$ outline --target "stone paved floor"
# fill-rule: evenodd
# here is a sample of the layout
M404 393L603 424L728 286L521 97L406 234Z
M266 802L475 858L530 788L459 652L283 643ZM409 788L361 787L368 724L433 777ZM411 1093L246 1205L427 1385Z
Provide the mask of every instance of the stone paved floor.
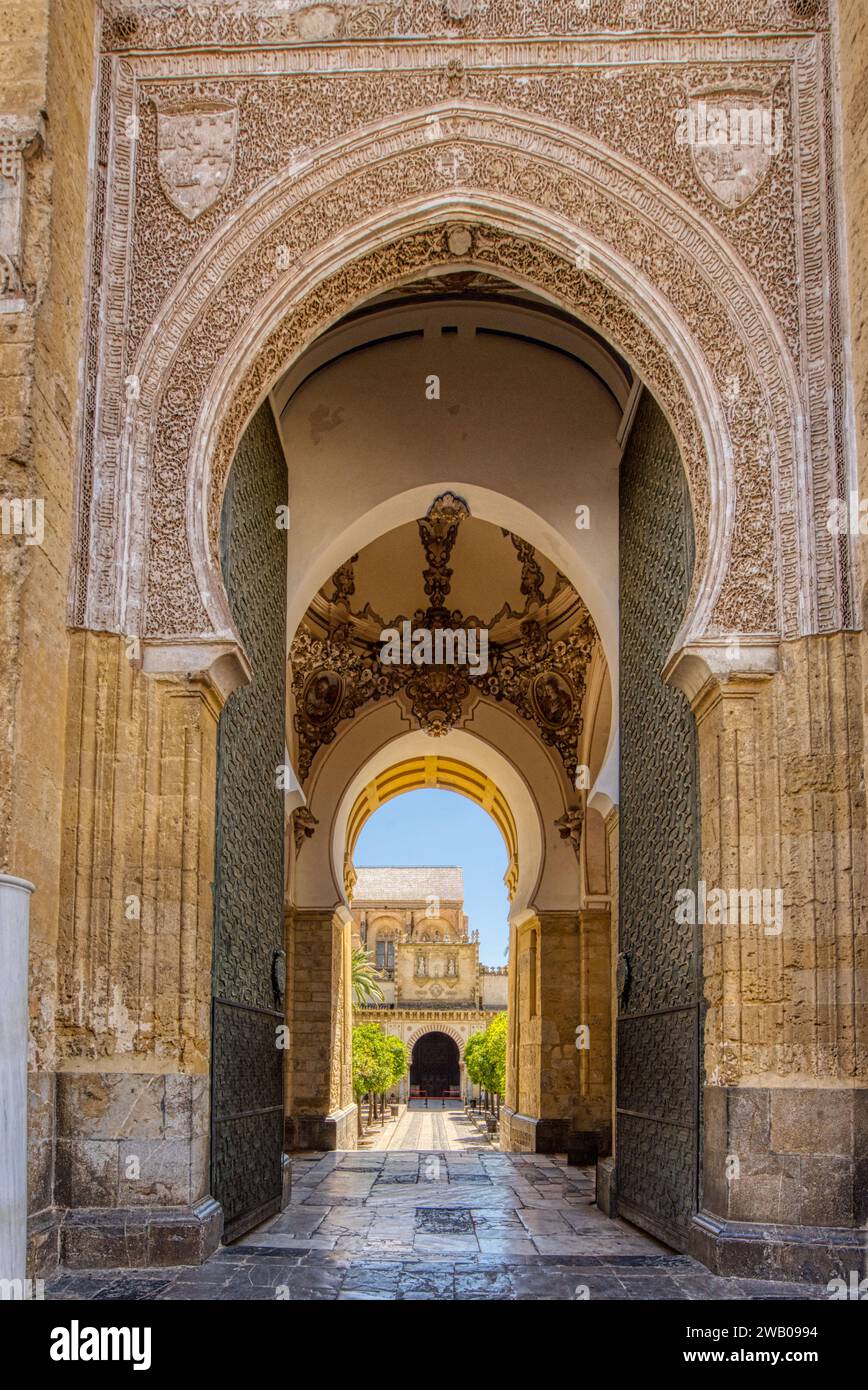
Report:
M677 1255L627 1223L606 1218L593 1205L593 1170L568 1167L561 1156L500 1154L482 1138L460 1111L414 1108L372 1140L376 1147L350 1152L297 1155L293 1160L293 1199L286 1210L237 1243L218 1252L202 1267L143 1271L89 1271L61 1273L48 1283L45 1297L54 1299L299 1300L567 1300L800 1299L828 1297L824 1288L716 1277L688 1257Z
M476 1126L467 1118L462 1102L432 1099L427 1104L421 1100L413 1100L407 1108L403 1109L399 1120L380 1131L374 1130L364 1145L364 1150L457 1151L485 1150L491 1153L491 1147Z

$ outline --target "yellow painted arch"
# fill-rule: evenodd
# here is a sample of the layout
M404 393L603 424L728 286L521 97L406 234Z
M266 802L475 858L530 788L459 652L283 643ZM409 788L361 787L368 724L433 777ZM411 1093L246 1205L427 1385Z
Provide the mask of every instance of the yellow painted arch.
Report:
M345 864L350 865L361 830L374 811L391 799L406 792L430 787L453 791L468 798L490 814L502 834L507 850L509 863L504 878L511 901L518 882L518 843L516 823L506 799L494 782L469 764L450 757L431 755L408 758L386 769L364 787L353 804L347 823L347 842Z

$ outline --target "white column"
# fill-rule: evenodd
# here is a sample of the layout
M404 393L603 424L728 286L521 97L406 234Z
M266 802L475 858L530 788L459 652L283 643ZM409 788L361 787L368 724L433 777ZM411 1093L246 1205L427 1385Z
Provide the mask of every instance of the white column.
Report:
M24 1281L26 1272L27 1156L28 953L29 923L29 898L35 886L25 880L0 873L0 1278Z

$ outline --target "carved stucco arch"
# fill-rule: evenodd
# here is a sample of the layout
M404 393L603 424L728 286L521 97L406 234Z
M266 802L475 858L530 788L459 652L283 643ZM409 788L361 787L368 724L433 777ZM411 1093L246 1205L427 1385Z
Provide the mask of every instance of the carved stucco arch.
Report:
M456 1043L459 1053L459 1061L462 1065L464 1061L464 1040L459 1031L448 1024L442 1024L438 1022L424 1025L416 1029L406 1041L406 1046L412 1051L416 1044L425 1036L432 1033L443 1033Z
M125 501L110 562L116 583L108 583L92 546L86 618L90 624L138 632L165 647L197 640L235 642L215 555L223 486L244 426L275 380L321 331L359 303L404 279L443 265L492 269L546 296L601 332L633 364L670 418L688 474L696 519L698 560L691 607L677 642L718 631L777 633L797 630L807 488L794 485L805 473L803 428L791 358L769 307L739 258L685 199L600 142L566 127L463 101L451 101L326 146L298 168L275 176L212 236L172 293L137 353L119 444ZM473 241L463 254L448 244L449 221L471 225ZM592 275L574 265L578 244L592 252ZM780 564L776 536L787 553Z

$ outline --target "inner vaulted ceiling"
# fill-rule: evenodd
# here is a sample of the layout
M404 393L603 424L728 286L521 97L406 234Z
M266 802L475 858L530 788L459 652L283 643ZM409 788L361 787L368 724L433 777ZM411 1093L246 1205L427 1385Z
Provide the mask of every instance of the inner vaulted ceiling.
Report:
M307 588L308 608L288 622L294 755L304 783L320 749L334 741L346 721L383 699L397 699L411 724L437 737L462 724L480 699L507 706L550 748L567 782L575 784L588 668L595 648L609 668L618 658L602 634L613 630L611 614L597 622L595 584L616 602L618 462L640 388L628 366L591 330L500 278L468 271L402 285L353 312L321 337L273 389L272 404L287 458L291 512L288 593L299 594L318 549L335 550L336 523L348 487L364 506L379 501L390 476L421 494L408 519L368 532L363 543L347 547L326 578ZM557 563L516 528L481 518L472 484L509 492L513 475L528 482L565 537L577 537L575 509L587 503L594 523L579 539L588 579L577 586ZM483 629L488 637L488 667L471 675L466 666L382 662L383 633L406 622L429 629Z

